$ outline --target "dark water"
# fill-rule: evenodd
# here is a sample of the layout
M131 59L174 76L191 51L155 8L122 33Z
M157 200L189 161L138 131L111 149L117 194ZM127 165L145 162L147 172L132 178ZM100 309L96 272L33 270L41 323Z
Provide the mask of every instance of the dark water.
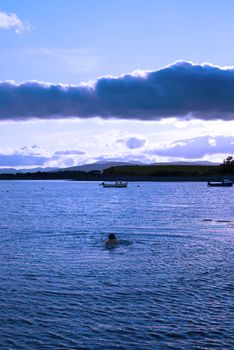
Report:
M0 349L182 349L234 349L233 324L234 288L233 284L234 210L234 188L209 188L203 183L130 183L128 189L103 189L96 183L64 182L20 182L0 181ZM105 250L103 242L109 232L115 232L119 238L133 244L124 244L112 250Z

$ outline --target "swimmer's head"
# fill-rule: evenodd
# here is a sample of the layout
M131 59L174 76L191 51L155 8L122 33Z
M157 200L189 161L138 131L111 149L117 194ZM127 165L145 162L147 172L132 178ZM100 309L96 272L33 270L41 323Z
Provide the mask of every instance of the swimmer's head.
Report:
M110 239L108 240L116 239L116 237L114 233L110 233L112 234L109 234L108 238Z

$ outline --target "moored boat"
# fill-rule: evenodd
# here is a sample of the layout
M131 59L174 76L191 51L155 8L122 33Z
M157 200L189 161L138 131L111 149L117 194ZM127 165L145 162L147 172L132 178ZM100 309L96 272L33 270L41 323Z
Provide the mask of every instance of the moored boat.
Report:
M126 188L128 183L127 182L117 181L113 182L115 183L111 182L113 183L107 183L103 182L99 185L102 186L104 187L102 188Z
M207 186L214 187L231 187L233 185L234 181L227 179L222 180L224 181L208 181Z

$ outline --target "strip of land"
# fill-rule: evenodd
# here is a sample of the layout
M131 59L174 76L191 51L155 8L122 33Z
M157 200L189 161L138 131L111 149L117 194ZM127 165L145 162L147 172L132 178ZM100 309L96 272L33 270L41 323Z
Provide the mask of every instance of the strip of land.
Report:
M86 181L113 181L117 180L128 181L205 181L218 181L227 178L234 180L234 166L227 167L222 164L220 165L144 165L131 165L110 167L102 171L94 170L86 172L84 171L71 171L63 170L47 172L40 171L38 172L34 172L10 174L0 174L0 180L63 180Z

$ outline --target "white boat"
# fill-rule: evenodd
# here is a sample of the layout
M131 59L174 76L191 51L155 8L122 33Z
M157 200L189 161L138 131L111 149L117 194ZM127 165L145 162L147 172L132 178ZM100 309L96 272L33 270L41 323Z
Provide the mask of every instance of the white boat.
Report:
M127 182L117 181L113 182L115 183L111 182L113 183L107 183L103 182L99 185L102 186L104 187L102 188L126 188L128 184Z
M209 181L207 185L209 186L218 187L222 186L223 187L232 187L232 186L234 182L234 181L227 179L225 179L221 181Z

